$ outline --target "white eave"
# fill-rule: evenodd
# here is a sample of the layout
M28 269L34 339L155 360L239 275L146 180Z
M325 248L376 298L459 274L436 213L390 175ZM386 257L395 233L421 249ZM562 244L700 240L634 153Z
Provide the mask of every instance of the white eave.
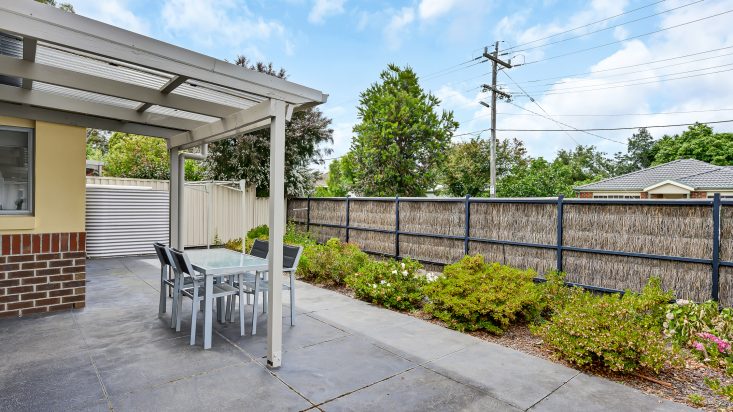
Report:
M683 189L688 191L692 191L696 190L694 188L672 180L666 180L647 187L643 189L644 193L655 189L662 186L667 185L672 185Z

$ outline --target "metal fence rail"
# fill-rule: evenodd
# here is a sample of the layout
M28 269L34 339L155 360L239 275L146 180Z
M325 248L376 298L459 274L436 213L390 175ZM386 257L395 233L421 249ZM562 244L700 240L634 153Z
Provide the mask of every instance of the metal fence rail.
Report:
M709 297L717 301L720 297L720 267L733 267L733 260L721 260L721 206L733 206L733 200L723 199L717 193L712 199L678 200L633 199L565 199L561 196L557 198L528 199L524 198L472 198L468 195L464 198L417 198L383 197L367 198L343 197L291 199L297 201L305 201L305 219L300 219L290 216L291 221L304 225L309 231L316 227L336 228L345 230L345 241L349 242L353 230L393 235L393 253L388 253L369 250L363 250L369 253L403 259L400 249L400 236L411 236L421 238L457 240L462 241L462 253L466 255L471 253L471 242L478 243L514 246L538 249L553 250L555 255L554 269L563 271L563 257L565 252L576 252L673 262L709 265L711 285ZM712 252L709 258L623 251L575 246L564 244L565 205L635 205L680 207L701 206L710 207L712 219L712 232L710 238L712 245ZM479 203L508 204L524 204L555 205L557 222L555 243L536 243L471 236L471 206ZM463 203L465 228L462 235L452 235L400 230L400 205L408 202L438 202ZM394 223L392 229L372 228L351 224L351 210L353 201L390 202L394 204ZM312 210L317 203L325 201L344 201L345 214L344 223L316 222L312 221ZM568 282L593 290L608 292L622 292L621 290L591 285ZM434 259L419 258L422 263L438 265L453 263Z

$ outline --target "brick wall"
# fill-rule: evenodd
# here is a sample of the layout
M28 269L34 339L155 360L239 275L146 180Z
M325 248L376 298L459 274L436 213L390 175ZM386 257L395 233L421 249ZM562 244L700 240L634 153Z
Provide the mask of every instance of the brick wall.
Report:
M85 301L85 255L86 233L17 234L0 236L0 317L21 316L37 313L84 307Z
M706 199L707 197L707 192L696 191L692 191L690 194L690 198L695 199Z
M591 198L593 197L593 193L591 192L579 192L579 198Z
M640 192L640 199L648 199L649 194L647 193L649 192Z

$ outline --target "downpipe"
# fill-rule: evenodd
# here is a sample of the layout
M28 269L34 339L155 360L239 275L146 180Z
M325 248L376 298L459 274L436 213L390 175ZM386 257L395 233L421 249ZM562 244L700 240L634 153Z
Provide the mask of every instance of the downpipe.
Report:
M181 247L183 251L186 229L185 225L186 221L184 214L185 212L184 190L185 186L185 160L190 159L198 161L204 161L208 156L208 144L204 144L200 146L201 153L194 153L182 152L178 154L178 174L178 211L178 237Z

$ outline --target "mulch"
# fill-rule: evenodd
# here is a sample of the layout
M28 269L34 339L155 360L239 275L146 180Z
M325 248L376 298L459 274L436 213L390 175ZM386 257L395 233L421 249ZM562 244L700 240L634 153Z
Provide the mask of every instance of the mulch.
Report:
M683 365L669 365L657 374L650 372L643 372L636 374L625 374L609 371L598 367L592 368L580 368L585 373L601 377L627 385L648 394L708 411L733 411L733 403L721 396L714 393L704 382L705 378L718 379L722 384L727 385L733 384L733 379L724 370L713 368L688 357ZM527 324L517 324L512 326L501 335L494 335L484 331L466 332L475 337L564 365L571 368L578 369L578 367L559 358L556 353L545 345L541 339L531 333ZM407 314L446 328L444 323L421 311L407 313ZM335 286L313 285L335 291L354 298L354 292L345 286ZM700 396L703 400L702 405L691 402L690 396Z

